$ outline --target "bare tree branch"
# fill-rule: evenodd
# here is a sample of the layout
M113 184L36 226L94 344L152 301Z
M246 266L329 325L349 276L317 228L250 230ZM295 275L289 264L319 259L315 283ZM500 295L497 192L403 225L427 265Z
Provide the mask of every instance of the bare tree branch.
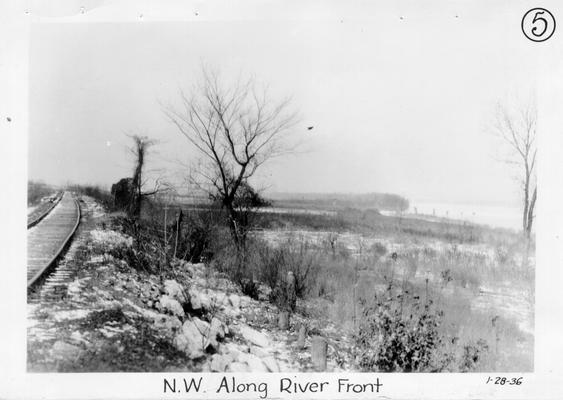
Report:
M536 139L537 111L532 101L525 105L520 105L516 111L510 109L506 106L499 103L497 106L496 115L493 124L493 128L496 135L507 145L513 155L504 161L519 166L521 173L520 182L522 186L523 198L522 226L524 234L528 237L530 236L534 217L534 211L537 195L537 186L535 186L536 164L536 158L537 154ZM532 186L534 186L533 192L530 196Z
M179 131L201 154L208 162L200 165L200 169L194 174L200 181L199 187L207 186L208 193L214 193L227 210L232 221L232 232L236 236L237 227L234 203L241 186L248 186L248 181L265 162L274 157L292 151L287 138L288 134L297 121L297 113L290 111L290 98L277 102L272 100L266 87L259 87L253 78L244 80L239 78L232 86L224 85L218 72L203 67L201 84L195 87L190 97L180 90L181 107L164 106L164 113Z

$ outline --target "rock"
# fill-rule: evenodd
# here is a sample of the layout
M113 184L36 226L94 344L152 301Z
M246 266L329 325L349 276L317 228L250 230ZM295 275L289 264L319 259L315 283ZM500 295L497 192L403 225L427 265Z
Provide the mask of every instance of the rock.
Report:
M238 361L239 357L242 353L240 349L233 343L226 343L222 345L220 349L220 353L224 355L225 357L229 357L231 360L231 362Z
M256 315L254 311L255 310L248 310L244 315L245 319L250 322L254 322L256 319Z
M250 371L255 372L268 372L268 368L266 366L259 357L252 356L252 358L247 362L249 367Z
M237 309L240 308L240 298L239 296L235 294L231 294L229 297L229 301L233 307Z
M221 292L216 292L218 293L214 293L213 298L212 297L214 304L216 304L218 306L223 306L224 304L229 302L229 301L225 293Z
M167 295L181 303L183 303L187 301L185 297L183 288L177 281L173 280L166 280L164 283L164 290Z
M247 353L241 353L239 357L239 360L247 364L249 368L249 371L254 372L268 372L267 368L261 360L260 358L254 355Z
M229 307L224 310L224 314L229 317L235 319L233 318L237 318L241 314L240 309L237 309Z
M230 364L229 364L226 372L249 372L249 368L247 364L245 363L238 362L234 362Z
M197 318L194 318L193 321L195 325L198 330L205 338L204 347L205 350L209 350L211 348L215 350L219 349L218 339L217 341L218 336L218 332L207 322L201 320ZM217 327L219 323L222 324L218 319L215 323L215 328L218 329ZM223 330L224 333L224 327Z
M228 357L223 355L218 354L214 354L212 357L210 365L210 370L213 372L224 372L229 364L230 364L232 360Z
M244 339L251 343L261 347L269 347L269 341L268 337L264 334L253 329L247 326L242 326L240 332Z
M193 276L199 275L203 275L205 272L205 265L201 263L195 264L189 263L185 263L184 266L187 271Z
M91 263L102 263L104 260L102 255L97 255L99 256L92 256L88 262Z
M159 301L162 309L167 311L174 315L184 319L185 315L184 310L179 302L173 298L167 295L162 295Z
M271 354L270 353L260 347L255 346L251 346L250 349L250 353L255 355L261 358L267 357Z
M182 322L177 317L173 316L172 317L167 315L161 314L163 316L160 318L155 318L155 324L157 328L164 329L168 331L175 331L179 330L182 326Z
M222 321L215 317L214 317L211 322L210 327L210 336L212 336L218 339L224 339L225 335L228 334L228 328Z
M70 336L70 338L73 342L78 343L82 343L89 344L89 342L85 339L83 337L78 331L74 331Z
M67 359L67 360L76 358L81 352L81 348L77 346L69 344L60 340L55 342L52 348L52 352L54 357L60 359Z
M262 361L267 368L268 370L268 372L280 372L279 366L277 362L273 356L269 356L267 357L262 359Z
M193 310L209 310L211 305L211 300L207 295L192 288L189 291L190 299L190 303Z
M204 352L210 345L209 341L206 337L206 322L202 321L197 318L193 318L192 320L189 320L184 323L180 332L176 336L174 340L174 344L177 349L183 352L191 358L198 358L203 356Z
M193 323L196 325L200 332L206 333L208 332L210 328L210 324L207 322L196 317L194 318L193 319Z

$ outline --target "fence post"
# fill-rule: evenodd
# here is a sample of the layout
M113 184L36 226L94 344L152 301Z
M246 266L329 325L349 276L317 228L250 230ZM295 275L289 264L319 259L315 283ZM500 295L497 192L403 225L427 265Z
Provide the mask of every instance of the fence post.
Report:
M291 311L295 311L296 305L297 294L296 291L296 280L294 275L292 271L289 271L287 276L286 289L287 306Z
M282 311L279 313L278 322L278 326L280 330L288 330L289 328L289 317L290 315L288 311Z
M326 371L327 363L327 343L326 339L320 336L316 336L312 338L311 353L312 362L314 367L316 371L321 372Z
M307 329L305 324L302 324L300 327L298 336L297 345L298 349L302 349L305 347L305 343L307 334Z

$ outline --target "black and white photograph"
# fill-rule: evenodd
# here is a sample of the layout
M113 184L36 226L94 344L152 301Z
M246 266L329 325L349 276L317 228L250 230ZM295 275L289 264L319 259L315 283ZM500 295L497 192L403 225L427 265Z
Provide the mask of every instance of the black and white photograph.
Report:
M304 2L237 2L242 8L222 2L146 2L93 1L79 2L57 1L49 6L35 1L20 10L27 22L25 82L25 138L20 146L19 208L27 217L27 230L17 218L18 261L9 263L17 279L6 283L23 301L18 307L21 374L42 380L134 374L159 373L153 394L166 398L282 398L330 393L323 383L295 377L336 377L326 384L335 397L395 395L387 378L479 377L478 395L523 398L527 382L554 371L543 364L546 337L556 338L562 301L545 302L555 289L544 284L561 278L560 260L540 253L557 251L555 221L562 217L549 208L561 200L548 175L563 147L550 144L557 106L553 87L562 87L553 65L562 65L557 19L563 17L563 8L527 2ZM200 376L213 378L206 395L199 393ZM12 128L19 120L4 114L2 124ZM68 396L60 389L47 389L47 396ZM259 382L277 376L275 388ZM558 397L544 386L542 398Z

